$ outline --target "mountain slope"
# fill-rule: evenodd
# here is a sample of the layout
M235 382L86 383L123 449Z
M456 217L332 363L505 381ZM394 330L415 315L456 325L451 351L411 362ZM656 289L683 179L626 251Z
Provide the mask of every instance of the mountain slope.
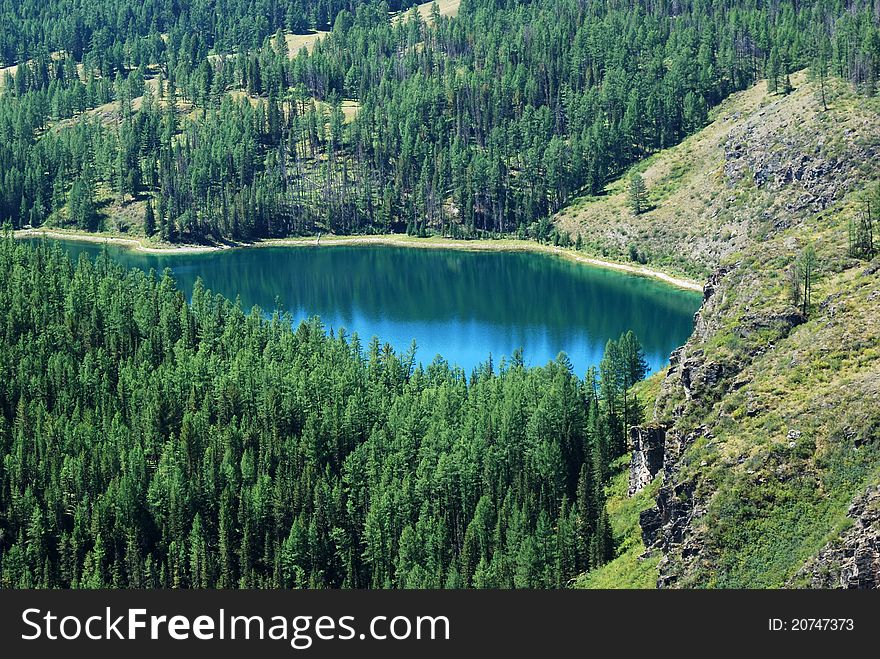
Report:
M625 213L625 181L611 185L607 197L579 202L558 219L559 224L608 252L633 247L656 264L673 264L688 272L711 271L692 338L674 355L653 409L653 423L632 431L638 447L632 465L662 478L653 507L641 513L641 530L650 557L658 560L659 586L769 587L787 585L876 585L880 571L880 539L871 487L880 480L880 264L848 257L849 223L865 211L865 194L876 184L880 151L880 117L876 100L859 97L841 83L831 84L827 111L823 109L817 85L799 74L792 94L768 96L763 83L732 97L715 112L713 124L676 148L657 155L641 167L656 208L636 218ZM806 309L793 303L792 273L810 245L816 250L816 265L811 302Z

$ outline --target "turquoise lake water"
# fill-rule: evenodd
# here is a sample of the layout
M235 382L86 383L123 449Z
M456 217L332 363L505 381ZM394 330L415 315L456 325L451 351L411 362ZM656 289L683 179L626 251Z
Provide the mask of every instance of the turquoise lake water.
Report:
M427 364L438 354L468 371L491 357L496 362L522 347L526 364L541 365L565 351L579 376L598 363L606 341L632 328L643 344L652 372L666 364L671 351L685 342L692 330L694 316L702 296L652 280L611 270L587 266L551 256L520 252L476 252L379 246L271 247L226 250L193 254L147 254L107 244L108 253L124 266L159 270L171 268L181 288L189 294L197 277L201 277L206 288L233 299L238 295L245 310L256 304L269 313L278 305L298 321L317 314L328 328L357 332L365 346L373 335L403 352L414 338L418 346L417 361ZM73 241L57 241L76 258L83 253L93 257L105 246Z

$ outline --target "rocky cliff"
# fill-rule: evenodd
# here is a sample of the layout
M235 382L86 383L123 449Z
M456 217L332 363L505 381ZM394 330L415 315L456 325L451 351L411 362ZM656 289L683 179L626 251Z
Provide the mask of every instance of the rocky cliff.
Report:
M787 585L792 587L805 586L815 588L880 588L880 485L870 488L850 506L847 515L853 525L841 533L839 537L829 542L815 557L810 559Z
M864 211L865 195L880 173L880 106L836 84L828 111L823 111L814 86L799 75L793 94L769 97L761 87L731 98L696 145L682 147L702 153L679 178L706 184L699 191L682 188L665 200L679 210L674 220L661 213L645 216L659 245L677 239L687 220L709 232L713 222L737 228L729 234L736 247L707 250L706 241L695 241L694 258L711 266L690 341L673 355L655 403L650 424L633 429L629 493L634 495L656 478L662 479L652 506L640 513L644 556L658 558L657 586L767 587L789 585L813 587L877 587L878 484L880 470L880 265L848 256L848 226ZM795 304L795 264L810 243L819 259L808 308ZM708 203L686 204L687 196L708 199Z

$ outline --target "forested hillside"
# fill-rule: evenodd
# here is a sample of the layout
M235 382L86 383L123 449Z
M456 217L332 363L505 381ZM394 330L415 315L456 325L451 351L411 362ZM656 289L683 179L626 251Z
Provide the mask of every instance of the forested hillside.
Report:
M630 479L615 480L608 501L609 518L626 551L605 568L580 579L582 586L657 585L664 587L880 587L880 527L877 523L880 463L880 265L876 232L880 195L880 99L860 96L847 83L801 72L791 78L791 93L773 93L764 82L733 96L717 109L708 128L637 167L648 186L651 209L636 217L626 208L626 179L613 185L608 196L571 205L559 222L592 234L612 253L628 245L694 272L710 272L693 335L682 349L674 352L666 376L652 383L653 421L635 429Z
M780 92L790 88L790 73L806 65L849 80L865 93L873 93L880 71L880 42L875 5L867 0L760 3L746 0L641 3L569 0L512 1L464 0L454 20L433 11L426 22L417 12L391 21L398 4L302 0L248 3L231 0L184 3L107 0L86 3L32 0L4 7L0 27L0 57L5 65L0 98L0 215L16 227L49 225L131 232L170 241L235 240L316 232L402 231L467 236L503 233L574 243L578 236L556 231L547 217L579 192L598 193L627 166L703 127L710 107L765 75ZM289 52L290 34L325 29L328 34L296 53Z
M169 275L122 270L105 256L72 264L59 246L18 244L7 231L0 241L0 472L0 586L7 587L563 587L578 573L609 561L616 552L604 505L603 487L611 461L625 452L624 428L643 419L640 403L627 391L647 370L638 341L629 333L609 343L600 369L577 378L564 355L542 368L525 368L519 360L481 367L469 375L439 359L424 368L375 340L363 347L356 335L328 335L317 318L294 329L285 314L249 312L197 285L190 305Z
M465 373L439 359L425 368L375 341L326 332L317 318L294 329L285 314L250 310L197 288L189 304L168 273L124 272L105 258L73 264L58 249L17 245L7 231L0 246L0 586L363 587L559 587L567 584L701 587L868 586L880 584L880 533L876 524L880 457L880 258L875 232L880 205L880 13L872 0L703 1L463 0L455 17L376 2L166 2L35 0L0 7L0 219L15 228L49 226L130 234L161 242L241 241L294 234L400 232L470 238L509 233L708 279L694 333L661 378L632 389L646 373L638 342L630 333L610 342L600 369L576 375L564 355L542 368L526 368L518 358Z

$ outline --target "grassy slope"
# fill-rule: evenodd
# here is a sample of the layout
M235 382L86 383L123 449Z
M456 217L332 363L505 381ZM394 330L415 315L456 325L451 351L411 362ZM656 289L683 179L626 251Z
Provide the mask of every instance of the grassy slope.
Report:
M612 184L606 197L578 201L558 217L560 225L612 253L630 242L652 253L652 264L671 262L694 274L723 265L731 268L684 353L699 364L716 363L729 367L733 375L687 399L680 380L668 379L658 407L658 417L684 432L703 426L706 434L686 453L678 479L697 482L697 515L689 530L696 555L686 559L675 546L669 551L669 572L678 577L677 586L782 586L806 560L849 524L845 514L850 501L880 476L880 275L865 269L867 264L847 257L847 223L856 214L865 185L878 179L880 144L880 104L858 97L842 84L833 85L829 110L822 111L815 86L801 74L795 78L796 91L788 96L767 96L764 84L732 97L714 113L715 121L702 132L640 165L658 208L636 219L626 214L624 182ZM808 240L815 244L820 264L808 321L788 332L761 320L791 312L785 271ZM634 551L626 551L614 563L580 581L584 586L607 585L610 577L628 585L644 579L644 563L633 560ZM785 178L787 166L826 164L802 180ZM615 482L609 507L624 510L623 489ZM743 146L740 157L724 156L737 141ZM770 171L770 182L759 182L754 173Z
M678 568L683 585L709 585L727 587L772 587L784 585L802 564L849 525L846 512L851 500L880 478L880 310L876 303L880 289L878 276L862 276L863 267L825 275L817 298L825 308L815 310L811 320L777 342L768 342L767 349L737 376L741 388L726 393L704 416L712 436L698 442L691 451L682 478L694 477L700 484L700 496L708 507L695 531L705 545L708 561ZM725 329L716 337L720 345L737 336L733 328Z
M437 3L440 16L446 16L453 17L457 16L460 6L462 0L437 0ZM422 3L417 6L418 13L423 21L430 20L432 7L435 0L430 1ZM405 19L410 10L392 13L392 22L395 24Z
M292 57L298 54L303 47L310 53L317 41L326 36L330 32L312 30L304 34L285 34L285 38L289 52ZM455 17L460 7L461 0L438 0L439 14L443 16ZM426 21L430 19L433 0L418 5L417 10L422 20ZM390 14L394 25L403 20L408 14L408 10Z
M701 278L706 277L722 258L742 249L748 243L746 219L721 213L728 194L721 182L721 172L724 162L723 144L733 123L745 113L753 113L767 100L763 85L759 84L726 100L711 113L710 124L678 145L655 154L634 166L627 175L609 184L601 196L582 196L559 212L555 219L557 226L575 236L580 233L587 245L602 254L622 258L627 256L629 244L635 245L648 256L652 265L682 272ZM637 217L631 215L627 198L629 174L637 172L642 175L647 185L651 210Z
M607 509L617 547L617 558L608 564L581 576L575 582L575 588L606 589L637 588L642 589L652 589L656 586L658 555L643 557L645 549L639 524L639 514L651 506L661 483L659 478L633 497L628 497L629 477L629 458L627 454L613 465L614 473L606 489ZM654 374L646 380L636 385L634 390L649 417L666 372L665 370Z
M615 539L618 544L618 553L616 559L602 567L580 576L575 583L575 588L608 589L634 588L641 589L652 589L656 586L658 555L641 558L645 551L639 524L639 513L652 505L660 483L660 478L632 498L627 496L629 462L626 458L615 464L615 473L606 491L608 498L607 508Z

